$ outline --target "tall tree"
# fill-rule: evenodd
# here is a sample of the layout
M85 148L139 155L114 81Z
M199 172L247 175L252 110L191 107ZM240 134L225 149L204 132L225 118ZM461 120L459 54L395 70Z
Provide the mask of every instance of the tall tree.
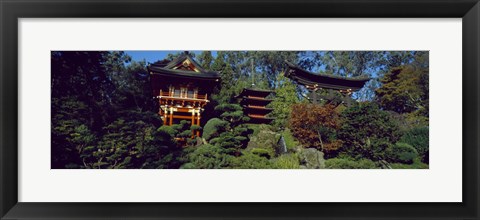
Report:
M211 51L202 51L197 57L197 59L200 65L204 68L208 70L212 69L211 68L212 62L213 64L214 59L212 55Z
M414 56L416 57L415 62L397 67L390 68L392 69L380 79L382 86L375 91L378 97L378 101L382 108L400 113L407 113L417 111L419 111L428 117L428 76L429 72L428 67L428 53L418 53Z
M275 83L275 95L272 102L270 103L270 107L274 109L271 114L275 119L273 123L275 128L283 129L287 124L290 114L292 110L292 106L300 101L296 92L298 87L289 79L285 77L283 73L277 75Z

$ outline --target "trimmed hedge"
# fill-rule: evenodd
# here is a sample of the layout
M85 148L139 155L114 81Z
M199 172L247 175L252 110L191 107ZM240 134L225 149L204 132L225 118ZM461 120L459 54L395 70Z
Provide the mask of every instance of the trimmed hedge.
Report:
M333 158L325 161L326 168L329 169L375 169L379 168L375 162L371 160L367 159L362 159L358 160L358 161L345 158Z
M418 157L418 153L416 149L410 145L406 143L397 142L394 146L393 146L387 149L386 156L387 154L387 159L391 162L395 162L408 164L412 164L414 159Z
M423 162L428 163L429 157L429 128L427 127L417 127L410 130L404 134L401 138L399 142L410 144L412 146L416 149L418 153L421 157Z
M228 122L225 121L218 118L212 118L206 123L203 129L203 133L202 136L205 140L209 141L211 139L219 136L221 132L225 131L225 129L228 125Z

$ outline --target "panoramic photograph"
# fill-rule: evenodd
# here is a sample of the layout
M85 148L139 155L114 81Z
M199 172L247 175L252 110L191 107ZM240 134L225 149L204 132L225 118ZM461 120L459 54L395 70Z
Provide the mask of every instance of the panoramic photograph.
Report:
M51 169L429 169L429 51L207 51L51 51Z

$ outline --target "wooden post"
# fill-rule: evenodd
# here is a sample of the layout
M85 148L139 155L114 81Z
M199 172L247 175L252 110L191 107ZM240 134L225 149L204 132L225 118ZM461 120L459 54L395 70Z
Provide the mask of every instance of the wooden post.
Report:
M168 110L165 109L163 113L163 124L166 125L167 123L167 118Z
M195 110L193 108L192 110L192 114L191 121L191 125L194 125L195 114Z
M170 111L170 120L169 125L171 126L173 123L173 109L171 106Z
M195 122L194 123L195 119L195 109L192 109L192 115L191 122L191 126L193 126ZM196 132L192 131L192 138L194 138L195 133Z
M197 115L197 125L200 126L200 118L201 120L200 114L200 110L198 110ZM196 134L198 138L200 135L200 131L196 131L198 132Z

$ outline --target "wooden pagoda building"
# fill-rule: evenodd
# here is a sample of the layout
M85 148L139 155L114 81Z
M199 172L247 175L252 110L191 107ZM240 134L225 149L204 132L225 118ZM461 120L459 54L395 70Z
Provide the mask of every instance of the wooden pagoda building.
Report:
M244 114L248 116L250 119L249 123L260 124L264 123L267 124L271 122L274 118L266 116L274 109L265 107L273 100L267 98L269 95L274 93L273 91L248 88L244 88L240 95L237 97L241 99L240 105L241 104L243 108Z
M178 123L182 120L190 121L192 125L196 125L200 126L201 122L201 115L204 109L204 106L208 104L209 100L209 95L212 91L220 82L220 77L219 73L205 70L186 52L170 62L163 61L159 61L148 66L148 70L150 74L152 87L154 96L159 100L159 109L158 113L162 118L164 125L170 125ZM201 135L197 132L197 136Z
M342 94L350 96L354 92L360 90L370 78L366 77L361 77L349 78L331 75L327 75L310 72L295 65L285 60L287 67L285 74L285 76L295 81L299 84L304 85L308 90L313 91L313 101L316 102L316 91L321 88L326 89L337 90Z

